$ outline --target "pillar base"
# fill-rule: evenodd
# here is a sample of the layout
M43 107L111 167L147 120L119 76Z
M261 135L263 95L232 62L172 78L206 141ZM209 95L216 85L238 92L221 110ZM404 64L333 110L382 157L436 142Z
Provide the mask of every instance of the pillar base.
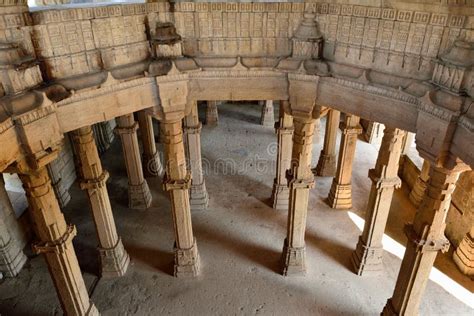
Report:
M123 276L126 272L128 268L130 262L130 258L124 247L120 238L119 238L117 243L115 247L109 249L99 248L100 257L101 265L101 273L102 277L110 278Z
M462 273L470 276L474 276L474 238L468 233L461 242L459 246L453 254L453 258L456 264Z
M390 299L389 299L386 304L381 314L381 316L397 316L400 314L396 312L392 304L392 300Z
M139 185L129 185L129 208L134 209L146 209L150 207L152 201L152 197L146 179Z
M188 249L180 249L175 247L174 252L175 252L174 275L176 277L194 277L199 274L200 260L196 240L194 240L193 246Z
M285 185L278 184L274 182L272 194L273 208L276 210L288 210L289 204L289 188Z
M336 173L337 165L337 160L335 155L327 155L323 153L323 151L322 150L319 158L318 163L315 169L313 169L313 173L317 176L326 177L334 177Z
M382 259L383 259L383 247L367 247L362 241L360 237L355 251L352 253L351 260L355 273L360 276L367 276L378 275L383 269Z
M294 247L289 247L288 244L287 239L285 239L283 248L282 259L282 274L285 276L301 276L306 274L305 253L305 247L296 248Z
M164 173L164 169L161 163L161 162L158 151L156 151L154 155L150 157L143 155L143 166L144 176L147 177L162 177Z
M26 256L20 247L16 244L15 240L11 239L6 246L0 247L0 271L3 272L6 277L14 277L19 274L19 273L25 264L27 260Z
M330 207L334 209L352 209L352 203L351 184L347 185L342 185L338 184L333 180L332 184L327 201Z
M190 190L190 205L191 211L202 211L207 209L208 207L209 198L205 184L205 182L201 183L203 184L195 185L191 185Z

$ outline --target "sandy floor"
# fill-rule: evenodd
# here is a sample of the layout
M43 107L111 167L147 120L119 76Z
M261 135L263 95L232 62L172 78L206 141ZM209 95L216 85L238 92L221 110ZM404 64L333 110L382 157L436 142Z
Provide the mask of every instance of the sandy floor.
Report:
M401 260L390 253L385 254L385 271L378 277L359 277L351 272L350 257L360 232L346 211L331 210L325 203L332 178L316 178L316 187L311 193L306 237L308 270L306 277L286 278L278 273L278 263L286 231L286 212L274 210L268 205L274 176L276 138L273 129L259 126L260 107L256 105L221 105L219 126L211 128L204 125L202 132L202 152L207 164L206 181L210 198L208 211L193 213L193 226L201 257L201 275L195 279L184 280L171 277L173 257L173 233L169 202L162 190L160 179L150 179L149 184L153 192L153 207L145 211L132 211L127 208L127 181L118 141L103 157L104 165L112 175L108 185L118 230L133 261L126 276L118 279L100 280L96 277L98 269L95 232L85 195L76 185L71 189L72 201L64 210L68 222L77 224L78 234L74 242L86 283L99 310L105 315L250 315L254 314L277 315L377 315L392 294ZM34 256L17 278L5 280L0 285L0 311L2 315L52 315L62 313L43 258ZM366 173L375 163L377 150L369 144L358 142L353 181L354 213L362 215L367 200L370 183ZM472 315L473 311L430 280L421 307L421 315L435 314ZM406 187L396 191L387 231L390 236L404 244L403 225L413 217L414 209L408 201ZM473 282L458 272L448 254L437 257L437 267L472 291ZM321 148L320 144L315 144L313 160L315 165Z

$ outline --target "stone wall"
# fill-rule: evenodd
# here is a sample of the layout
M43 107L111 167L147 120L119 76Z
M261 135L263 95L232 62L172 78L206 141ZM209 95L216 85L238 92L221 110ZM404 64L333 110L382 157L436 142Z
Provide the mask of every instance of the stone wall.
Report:
M435 58L446 51L457 38L474 41L474 5L472 1L457 1L453 4L445 5L439 1L377 1L341 1L337 3L319 2L259 2L253 3L225 2L179 2L172 5L167 2L128 4L46 10L29 13L17 8L7 14L0 14L0 39L9 42L18 42L27 52L37 56L41 63L44 79L51 80L114 69L147 60L151 54L147 40L154 32L156 24L169 21L175 23L178 33L184 38L183 47L185 55L197 57L226 57L237 56L274 58L291 55L290 40L305 11L315 12L318 23L325 40L324 55L326 59L420 79L429 79L433 71Z

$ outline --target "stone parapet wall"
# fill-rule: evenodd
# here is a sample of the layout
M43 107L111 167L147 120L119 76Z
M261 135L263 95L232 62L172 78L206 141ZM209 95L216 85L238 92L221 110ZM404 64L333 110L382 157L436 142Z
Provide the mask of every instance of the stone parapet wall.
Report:
M143 61L151 56L148 40L158 22L173 22L183 39L183 50L185 55L197 57L280 57L291 55L291 37L301 21L304 12L314 12L325 41L324 54L326 59L346 64L350 64L419 79L429 79L434 69L434 59L445 52L459 38L474 42L474 5L472 1L441 2L437 1L416 1L416 3L404 1L341 1L337 3L316 1L318 2L258 2L254 3L238 2L179 2L172 4L165 2L102 5L98 6L45 10L28 13L23 9L3 14L5 9L18 7L0 7L0 40L17 43L26 51L41 60L44 79L51 80L108 70Z

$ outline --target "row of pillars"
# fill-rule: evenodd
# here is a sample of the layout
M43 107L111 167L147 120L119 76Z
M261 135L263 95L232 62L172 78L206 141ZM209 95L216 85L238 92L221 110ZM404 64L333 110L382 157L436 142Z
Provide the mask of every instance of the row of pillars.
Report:
M288 209L287 235L283 245L282 262L282 274L289 275L305 273L306 268L304 235L310 188L314 187L314 173L327 175L336 170L328 200L334 208L351 208L351 171L357 137L361 130L358 116L345 115L337 168L335 166L335 145L340 112L329 110L324 147L316 170L311 169L312 147L316 121L311 118L294 117L284 112L285 105L283 100L277 125L278 145L277 171L273 191L274 208ZM202 174L199 133L201 128L196 105L184 120L185 138L182 120L161 123L161 134L166 156L166 163L163 187L170 195L175 235L175 276L195 276L199 270L199 254L191 223L191 205L201 209L206 207L208 199ZM76 231L74 226L66 224L53 190L46 166L33 170L18 165L18 172L25 188L35 229L40 241L34 246L35 252L44 254L65 313L75 315L94 315L99 313L89 299L72 244ZM460 170L430 166L426 192L412 224L405 227L409 241L393 296L387 303L383 313L389 315L416 313L431 268L438 251L446 249L447 243L443 236L445 218L451 195ZM382 262L382 238L394 189L400 185L397 172L404 132L394 128L386 128L375 168L369 171L372 186L366 213L366 223L352 258L355 270L360 275L379 270ZM74 131L74 144L80 163L81 188L87 192L99 240L99 254L103 276L119 276L125 274L130 260L117 233L105 182L109 175L102 167L90 126ZM117 118L117 132L121 137L129 182L129 202L131 208L148 208L151 203L151 196L145 177L145 173L159 174L159 164L150 117L139 115L139 123L135 122L133 113ZM150 139L148 149L144 150L143 165L138 145L137 125L141 127L142 137Z
M406 224L405 231L408 241L407 248L398 277L393 296L387 303L383 311L383 315L417 314L422 295L437 253L448 249L449 243L444 236L445 220L450 203L451 196L460 173L465 170L461 164L451 169L425 163L420 181L421 188L411 194L410 199L417 201L418 208L412 224ZM314 186L310 171L312 138L314 129L314 121L305 121L289 115L283 111L284 106L282 101L279 121L277 125L278 151L276 176L273 191L273 206L278 209L288 209L288 228L282 258L284 275L305 273L305 251L304 236L309 189ZM402 185L398 175L399 162L406 133L399 129L386 126L375 168L370 170L368 175L372 183L366 210L365 226L351 258L354 270L359 275L371 275L379 273L383 269L382 260L383 256L382 239L385 229L394 190ZM352 208L351 185L352 167L358 134L362 132L357 116L346 114L343 124L338 161L336 166L336 137L340 122L340 112L330 109L327 117L325 141L317 166L313 171L316 176L334 176L327 202L334 209L348 209Z

